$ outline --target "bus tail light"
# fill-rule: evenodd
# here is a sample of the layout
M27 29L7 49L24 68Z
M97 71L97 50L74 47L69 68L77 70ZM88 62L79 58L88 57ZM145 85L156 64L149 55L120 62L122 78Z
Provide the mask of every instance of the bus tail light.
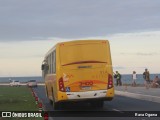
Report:
M64 46L64 43L61 43L60 46Z
M60 78L59 81L59 90L63 92L65 92L64 83L62 78Z
M103 45L104 44L108 43L106 41L102 41Z
M112 88L113 86L113 78L111 74L108 74L108 89Z

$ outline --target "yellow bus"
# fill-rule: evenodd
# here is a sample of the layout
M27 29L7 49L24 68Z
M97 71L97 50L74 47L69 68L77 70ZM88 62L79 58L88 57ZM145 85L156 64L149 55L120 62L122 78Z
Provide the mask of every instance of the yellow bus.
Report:
M108 101L113 99L114 95L113 73L109 41L107 40L75 40L77 41L72 41L59 43L49 50L45 57L41 67L43 76L45 80L45 84L46 94L50 101L53 105L54 109L58 109L63 107L63 103L71 101L79 101L90 102L94 106L98 107L102 107L104 101L108 100Z

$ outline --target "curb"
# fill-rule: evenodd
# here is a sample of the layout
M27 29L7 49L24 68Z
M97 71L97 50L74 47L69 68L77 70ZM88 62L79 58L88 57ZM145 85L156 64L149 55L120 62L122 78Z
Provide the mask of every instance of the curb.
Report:
M143 100L149 101L153 102L160 103L160 97L156 96L149 95L145 95L141 94L128 92L124 91L119 91L115 90L115 94L118 95L132 98Z
M34 96L36 101L39 108L39 111L45 111L43 112L47 111L47 109L43 101L38 97L38 93L32 88L30 88L34 95L33 94L33 98ZM53 120L53 118L48 116L48 113L47 115L47 119L44 115L43 119L44 117L44 120ZM40 105L41 107L40 109L39 105L40 102L42 105ZM37 101L36 99L37 97L38 99Z

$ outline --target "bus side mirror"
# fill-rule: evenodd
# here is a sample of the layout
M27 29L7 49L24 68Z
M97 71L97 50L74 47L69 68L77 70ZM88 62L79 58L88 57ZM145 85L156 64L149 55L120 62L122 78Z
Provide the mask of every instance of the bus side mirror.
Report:
M41 69L42 70L46 69L45 68L45 64L42 64Z
M42 72L44 69L45 71L49 70L49 68L48 64L42 64L41 68Z

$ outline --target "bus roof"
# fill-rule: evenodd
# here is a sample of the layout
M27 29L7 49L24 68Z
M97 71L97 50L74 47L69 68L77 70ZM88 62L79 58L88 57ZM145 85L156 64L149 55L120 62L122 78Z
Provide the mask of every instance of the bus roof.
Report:
M109 43L109 41L107 40L99 40L95 39L91 40L92 39L88 40L74 40L70 41L60 42L55 45L46 53L45 58L52 52L54 51L52 50L55 50L57 46L68 44L68 45L79 44L94 43L92 42L97 43L101 42L105 43Z

